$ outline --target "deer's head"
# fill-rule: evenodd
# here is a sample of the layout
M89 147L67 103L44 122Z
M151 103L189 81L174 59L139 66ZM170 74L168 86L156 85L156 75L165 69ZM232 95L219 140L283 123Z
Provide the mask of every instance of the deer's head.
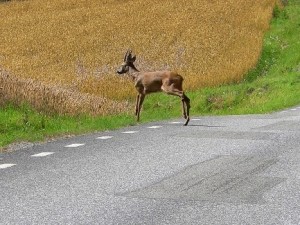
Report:
M135 62L136 58L135 54L133 57L132 52L131 50L128 50L125 55L124 57L124 61L121 65L119 69L117 69L117 73L119 74L123 74L128 72L130 67L137 71L138 71L135 67L133 63Z

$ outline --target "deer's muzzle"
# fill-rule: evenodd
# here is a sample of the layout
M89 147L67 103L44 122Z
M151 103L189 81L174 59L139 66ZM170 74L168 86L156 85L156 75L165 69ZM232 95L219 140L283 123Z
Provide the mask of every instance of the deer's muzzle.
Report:
M123 74L127 72L128 72L128 66L124 65L123 65L118 69L117 70L118 75L119 74Z

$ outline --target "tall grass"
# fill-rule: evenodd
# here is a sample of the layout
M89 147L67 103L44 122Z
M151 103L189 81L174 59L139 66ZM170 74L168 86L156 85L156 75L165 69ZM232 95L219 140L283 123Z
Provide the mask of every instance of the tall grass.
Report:
M81 92L81 93L73 89L67 88L63 88L62 86L51 84L45 84L37 80L21 78L10 74L0 68L0 107L3 106L9 102L13 102L14 105L21 105L26 102L35 108L45 113L58 114L68 114L72 115L81 114L98 115L117 114L122 112L126 112L131 104L127 101L118 101L99 96L94 96L88 93Z
M260 55L263 35L268 28L276 0L234 0L220 1L192 0L187 3L180 0L154 1L137 0L131 1L107 0L103 1L91 0L54 0L50 1L30 0L28 1L13 1L0 5L0 14L3 19L0 24L0 67L4 68L1 75L2 91L10 100L17 101L24 100L39 108L46 108L57 112L74 113L109 114L113 112L126 111L135 93L133 86L129 79L118 77L115 73L116 67L121 63L124 52L131 47L138 56L137 67L141 70L175 69L185 77L185 89L194 90L202 87L213 86L240 81L245 73L255 65ZM7 74L14 79L7 79L3 73ZM87 106L88 102L97 106ZM22 88L24 93L18 93Z

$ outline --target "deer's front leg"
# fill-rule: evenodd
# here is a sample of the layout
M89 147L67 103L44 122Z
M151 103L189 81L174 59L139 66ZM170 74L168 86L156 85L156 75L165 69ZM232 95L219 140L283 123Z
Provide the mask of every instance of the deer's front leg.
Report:
M137 121L139 121L140 116L140 112L145 96L145 94L139 94L139 97L137 107L138 108L137 111Z
M140 94L138 94L136 98L135 112L136 117L138 114L138 107L140 99Z

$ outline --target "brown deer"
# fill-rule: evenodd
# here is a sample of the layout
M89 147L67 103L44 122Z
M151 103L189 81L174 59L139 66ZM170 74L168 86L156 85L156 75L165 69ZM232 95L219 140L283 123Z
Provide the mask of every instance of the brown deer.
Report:
M138 93L136 101L135 114L138 122L140 117L140 112L144 99L146 95L151 93L163 91L167 94L174 95L180 97L182 102L182 109L183 117L186 119L185 126L188 124L189 120L190 99L184 94L182 87L183 81L183 77L175 72L169 71L142 72L139 71L133 64L136 59L136 55L133 56L131 50L128 50L125 55L124 60L121 66L117 71L118 75L119 74L129 73L133 79L135 83L135 87Z

